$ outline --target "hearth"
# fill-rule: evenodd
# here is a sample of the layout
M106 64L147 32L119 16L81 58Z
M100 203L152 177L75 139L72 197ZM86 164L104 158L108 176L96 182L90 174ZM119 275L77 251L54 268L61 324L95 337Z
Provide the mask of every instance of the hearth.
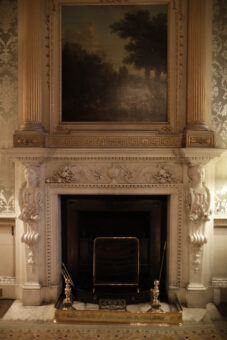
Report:
M74 296L77 300L97 303L100 298L124 298L128 304L150 300L150 289L153 285L153 281L159 277L163 247L166 240L166 206L167 196L141 195L61 195L62 219L62 258L75 284ZM160 285L161 299L166 300L166 275L165 261Z

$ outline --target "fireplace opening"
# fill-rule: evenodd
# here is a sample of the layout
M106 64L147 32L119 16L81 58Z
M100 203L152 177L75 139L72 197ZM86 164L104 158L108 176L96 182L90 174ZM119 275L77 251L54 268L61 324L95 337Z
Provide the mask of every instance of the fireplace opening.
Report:
M163 250L167 235L167 197L158 195L61 195L62 224L62 260L66 266L75 285L74 295L77 300L88 302L96 302L103 298L123 298L128 303L133 303L149 301L150 297L150 290L153 286L153 281L159 278ZM166 301L166 258L164 254L164 262L160 285L160 298Z
M136 237L98 237L94 239L93 246L93 289L98 286L133 286L139 288L139 274L140 270L139 249L139 239Z

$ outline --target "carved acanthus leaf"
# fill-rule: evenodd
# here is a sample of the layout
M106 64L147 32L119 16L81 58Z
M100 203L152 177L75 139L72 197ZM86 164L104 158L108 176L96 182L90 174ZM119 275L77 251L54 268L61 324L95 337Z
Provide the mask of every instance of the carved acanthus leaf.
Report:
M227 214L227 192L226 188L221 189L223 190L216 191L215 198L215 214L218 215L223 215Z
M15 200L13 190L9 190L7 189L3 186L1 186L0 189L0 213L6 213L6 214L10 213L14 213L15 205Z

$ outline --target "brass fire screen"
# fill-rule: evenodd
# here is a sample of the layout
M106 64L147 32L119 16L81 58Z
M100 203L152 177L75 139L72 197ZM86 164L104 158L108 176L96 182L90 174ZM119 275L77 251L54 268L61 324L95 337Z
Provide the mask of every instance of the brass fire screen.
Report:
M139 272L140 268L139 251L139 239L136 237L98 237L94 239L93 248L93 286L139 286Z

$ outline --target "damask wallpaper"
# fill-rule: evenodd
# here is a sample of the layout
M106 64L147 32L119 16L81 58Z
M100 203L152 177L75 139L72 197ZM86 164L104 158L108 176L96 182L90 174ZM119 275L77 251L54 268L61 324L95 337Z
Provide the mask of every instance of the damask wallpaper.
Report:
M213 22L212 33L213 37L212 42L212 106L211 110L212 118L212 127L216 132L217 146L222 147L227 147L227 0L213 0Z
M0 149L6 149L12 146L12 139L13 133L17 126L17 70L18 72L17 57L18 50L17 43L17 0L0 0ZM6 216L14 214L14 170L13 166L5 155L0 154L0 216Z

